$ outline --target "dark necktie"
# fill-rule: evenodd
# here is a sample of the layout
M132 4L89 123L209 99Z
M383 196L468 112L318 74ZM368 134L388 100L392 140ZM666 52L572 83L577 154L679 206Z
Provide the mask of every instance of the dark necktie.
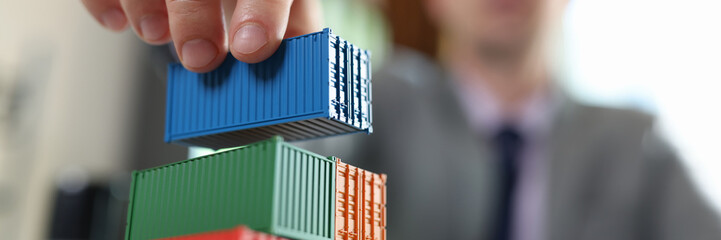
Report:
M496 223L497 223L496 233L493 239L498 240L510 240L513 228L512 224L513 222L514 195L516 188L518 177L518 167L520 164L521 153L523 146L523 138L517 129L511 125L504 125L497 133L494 138L495 148L497 155L499 170L499 193Z

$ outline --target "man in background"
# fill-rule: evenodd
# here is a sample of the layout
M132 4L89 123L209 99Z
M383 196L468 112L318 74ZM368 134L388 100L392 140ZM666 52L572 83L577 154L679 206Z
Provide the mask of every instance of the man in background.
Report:
M552 29L559 25L567 0L425 0L425 10L438 31L439 40L436 60L411 50L398 48L382 71L374 75L374 133L369 136L353 136L346 139L353 148L345 152L322 148L337 138L309 143L306 147L326 155L337 155L361 167L388 174L388 239L554 239L721 239L721 226L715 214L697 192L674 152L655 132L653 118L639 112L582 105L568 96L553 82L554 76L549 70L547 42ZM122 30L129 22L143 39L151 43L163 43L173 39L183 65L194 71L209 71L219 64L228 48L240 61L257 62L272 54L283 36L310 32L314 27L296 31L299 23L314 23L294 16L308 16L309 1L239 1L226 33L222 25L220 1L168 1L166 15L162 15L166 5L163 1L122 0L86 1L86 5L105 27ZM167 18L161 27L142 27L153 11ZM145 34L150 29L161 29L151 34Z
M436 59L430 59L416 52L398 49L383 72L374 75L374 134L362 140L364 147L351 158L374 162L367 167L389 175L389 237L403 239L517 239L721 239L721 226L715 213L700 196L675 153L655 132L653 117L633 111L587 106L569 97L556 84L547 59L552 31L559 26L567 0L519 0L515 1L473 0L425 0L425 9L439 36Z
M389 237L406 239L721 239L721 226L715 213L699 195L672 149L655 133L653 117L632 111L588 106L577 102L556 85L548 62L550 34L560 23L567 4L566 0L506 1L425 0L425 9L439 36L435 61L408 50L397 51L386 70L374 76L374 134L363 141L366 146L354 159L376 161L369 167L389 174Z

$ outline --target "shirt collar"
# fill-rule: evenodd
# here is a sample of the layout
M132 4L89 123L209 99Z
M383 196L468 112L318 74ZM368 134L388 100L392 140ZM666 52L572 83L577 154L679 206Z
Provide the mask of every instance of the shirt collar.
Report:
M506 116L503 112L497 97L478 79L474 79L469 75L459 71L454 74L452 83L455 94L458 98L462 109L471 128L475 131L485 136L491 136L505 124L513 124L524 134L524 138L533 140L539 138L546 137L550 131L554 114L556 102L552 96L551 89L546 89L536 92L525 102L517 113L511 116ZM470 87L470 83L471 81L474 85ZM458 78L464 78L462 81Z

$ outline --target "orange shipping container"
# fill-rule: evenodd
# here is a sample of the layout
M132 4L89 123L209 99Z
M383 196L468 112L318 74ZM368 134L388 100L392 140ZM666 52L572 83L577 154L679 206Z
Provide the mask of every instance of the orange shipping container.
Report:
M336 228L335 240L386 240L386 180L387 176L384 174L377 174L343 163L336 157L337 166L336 189L336 213L335 222Z

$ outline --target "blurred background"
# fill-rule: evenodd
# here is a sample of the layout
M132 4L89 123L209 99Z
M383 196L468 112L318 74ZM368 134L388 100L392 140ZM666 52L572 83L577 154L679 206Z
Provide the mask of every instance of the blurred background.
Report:
M187 148L165 144L163 138L165 89L165 64L172 60L167 46L149 46L144 44L129 30L119 34L103 30L85 10L79 1L44 1L40 7L38 2L0 0L0 239L119 239L123 234L130 171L185 159L188 155ZM636 108L659 117L662 130L676 147L703 193L717 209L721 208L721 165L716 136L721 136L721 111L717 105L721 102L721 27L721 2L698 0L608 0L604 1L572 0L567 10L564 27L558 33L553 61L564 86L579 99L596 104ZM323 0L325 24L341 36L373 52L373 65L377 71L395 46L402 45L433 56L436 44L435 33L423 15L419 0L377 1ZM194 149L190 155L204 154L208 151Z

